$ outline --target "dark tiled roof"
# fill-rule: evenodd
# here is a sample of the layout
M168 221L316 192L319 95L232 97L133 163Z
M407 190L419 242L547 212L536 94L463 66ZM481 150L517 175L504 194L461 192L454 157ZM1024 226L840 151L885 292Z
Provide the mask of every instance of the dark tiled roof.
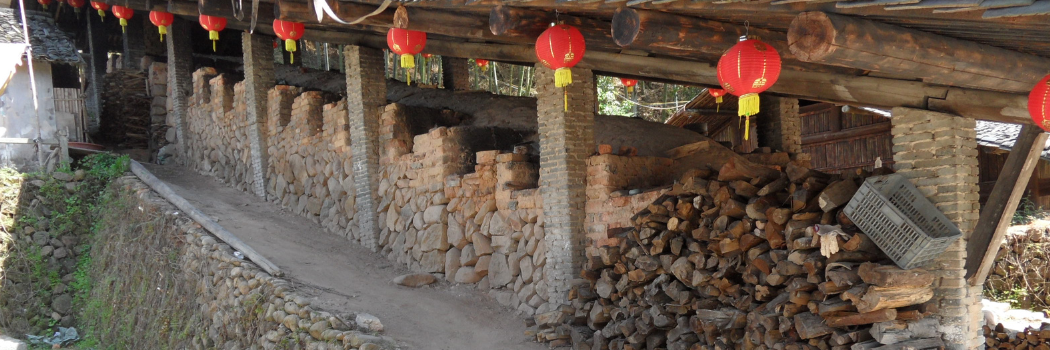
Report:
M34 58L51 62L72 64L81 62L81 58L69 34L61 31L47 13L29 10L26 14ZM13 9L0 9L0 43L25 43L22 31L20 14Z
M990 147L994 147L1006 150L1011 150L1020 132L1021 125L1014 124L977 120L976 132L977 140L979 145ZM1041 158L1050 160L1050 140L1044 147Z

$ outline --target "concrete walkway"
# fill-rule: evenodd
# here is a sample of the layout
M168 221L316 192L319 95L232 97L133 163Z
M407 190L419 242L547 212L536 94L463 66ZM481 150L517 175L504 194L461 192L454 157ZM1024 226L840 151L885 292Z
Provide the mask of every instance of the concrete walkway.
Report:
M366 312L378 316L386 328L386 334L394 338L406 349L446 350L545 349L524 335L525 327L523 319L471 286L450 284L444 281L432 286L415 289L395 285L390 281L396 276L411 272L404 267L324 229L309 219L286 212L274 204L222 184L215 179L178 166L159 166L145 164L147 168L179 194L282 269L286 279L301 284L298 289L314 297L313 305L333 313Z

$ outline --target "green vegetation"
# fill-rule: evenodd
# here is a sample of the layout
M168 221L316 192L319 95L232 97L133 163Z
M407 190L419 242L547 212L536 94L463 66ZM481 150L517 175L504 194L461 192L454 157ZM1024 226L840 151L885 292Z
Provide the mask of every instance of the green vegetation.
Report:
M1026 225L1031 223L1031 222L1044 216L1044 212L1039 208L1037 204L1028 197L1024 197L1019 203L1017 208L1012 218L1011 225Z
M104 154L87 157L76 165L81 169L73 171L68 164L57 170L54 175L40 173L20 174L10 169L0 170L0 191L3 195L0 210L0 263L3 283L0 289L0 325L9 334L49 334L58 325L68 326L73 322L75 309L70 309L67 314L59 314L54 309L80 305L70 299L83 300L81 295L87 291L86 281L76 281L78 275L85 275L83 269L92 264L85 238L90 237L96 216L105 206L103 192L108 184L127 170L128 158Z

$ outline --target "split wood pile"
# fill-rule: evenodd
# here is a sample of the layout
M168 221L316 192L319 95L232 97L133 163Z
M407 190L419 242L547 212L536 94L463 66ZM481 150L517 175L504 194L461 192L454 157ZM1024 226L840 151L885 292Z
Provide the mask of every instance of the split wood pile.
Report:
M557 345L572 343L579 349L657 349L680 350L717 349L891 349L943 347L933 319L923 320L931 311L933 274L920 269L903 270L892 264L868 237L858 232L841 210L857 190L860 178L823 174L790 163L784 172L754 168L730 160L719 172L695 171L686 174L672 192L658 199L633 218L634 228L615 234L618 244L588 249L583 277L589 282L578 284L571 293L572 307L537 316L537 339ZM817 232L815 225L841 225L845 234L824 236ZM562 320L577 326L557 325Z
M147 93L147 80L146 73L128 70L115 70L114 72L106 74L103 81L102 114L100 121L99 139L112 144L120 145L124 148L145 149L149 147L151 110L151 100Z
M1014 299L1020 308L1036 310L1043 310L1050 309L1050 289L1047 284L1050 279L1050 234L1047 227L1034 225L1025 232L1020 234L1008 234L999 249L991 272L984 286L986 296L994 300Z
M986 339L986 345L987 349L995 349L1018 350L1022 349L1041 350L1050 350L1050 323L1044 323L1038 328L1030 327L1021 332L1013 333L1005 329L1003 325L999 324L994 328L983 326L983 333Z

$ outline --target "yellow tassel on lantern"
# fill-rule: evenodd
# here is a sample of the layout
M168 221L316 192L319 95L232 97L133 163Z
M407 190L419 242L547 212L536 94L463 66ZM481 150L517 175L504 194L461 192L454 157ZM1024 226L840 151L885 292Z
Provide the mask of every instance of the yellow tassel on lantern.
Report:
M100 9L100 10L97 11L100 17L104 20L105 18L105 11Z
M48 5L44 4L41 4L44 10L48 10Z
M415 64L414 55L407 54L403 54L400 56L401 62L401 67L404 68L414 68Z
M757 93L749 93L739 97L739 103L738 116L745 117L745 131L744 138L746 141L749 137L749 117L758 113L760 108L760 100Z
M213 41L213 52L217 52L217 40L219 40L219 32L217 31L211 30L213 31L209 31L209 39Z
M122 32L126 33L127 20L123 18L120 18L119 21L122 28Z
M290 39L286 39L285 42L285 47L288 52L289 50L290 56L290 63L294 65L294 53L297 49L297 45L295 40Z
M158 26L158 30L160 35L160 41L163 42L164 40L164 38L167 33L167 27L165 26Z
M628 93L633 93L634 89L634 87L632 86L627 86L626 89Z
M564 87L572 83L572 79L571 70L568 68L558 68L555 72L555 87Z

